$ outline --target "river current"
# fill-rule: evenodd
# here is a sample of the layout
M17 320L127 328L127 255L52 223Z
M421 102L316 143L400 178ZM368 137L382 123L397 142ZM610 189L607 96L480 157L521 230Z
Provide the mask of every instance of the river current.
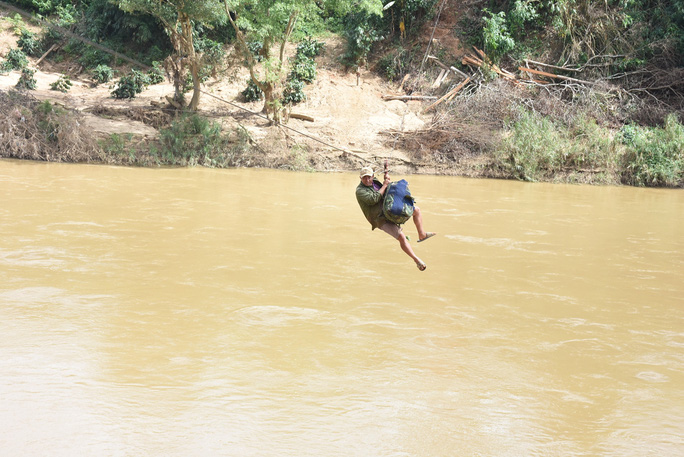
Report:
M428 269L421 273L393 239L379 230L371 231L354 198L357 174L311 174L269 170L149 169L0 161L0 455L15 456L664 456L684 456L684 190L538 184L431 176L406 176L428 229L439 234L420 244L411 222L404 229Z

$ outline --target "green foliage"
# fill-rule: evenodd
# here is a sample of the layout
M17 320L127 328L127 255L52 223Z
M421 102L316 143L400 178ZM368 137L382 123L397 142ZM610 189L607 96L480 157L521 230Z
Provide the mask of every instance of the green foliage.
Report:
M196 114L184 116L174 122L167 128L160 131L161 155L164 163L181 165L228 166L235 150L231 147L230 135L223 134L220 124L209 120Z
M5 20L11 24L12 30L14 34L20 36L22 32L26 31L26 26L21 15L17 13L12 17L6 17Z
M139 13L134 14L126 12L109 0L90 0L83 12L84 18L80 25L84 28L83 34L95 41L100 42L114 49L129 55L136 52L142 61L148 63L154 60L163 60L172 50L171 44L161 24L151 14ZM110 64L110 60L98 63Z
M62 5L57 5L55 9L58 18L57 25L64 28L69 28L77 22L77 18L79 13L73 3L69 2Z
M490 58L495 62L499 61L501 57L514 49L515 43L508 30L506 19L506 15L503 11L495 14L485 9L485 12L489 17L483 17L484 26L482 31L485 51Z
M90 69L95 68L100 65L109 65L112 60L112 56L107 53L89 46L82 46L82 51L78 60L86 69Z
M620 130L619 141L628 148L624 157L623 180L628 184L638 186L658 186L679 187L684 186L684 126L678 122L676 116L672 114L667 117L664 128L650 128L627 125Z
M361 12L348 15L345 21L345 26L343 34L347 41L346 51L342 58L342 62L348 67L355 68L365 65L367 57L372 48L373 44L383 39L384 35L381 31L381 20L377 16Z
M508 14L508 21L512 35L517 39L523 39L528 24L539 19L540 16L536 6L539 2L535 2L532 0L515 0L511 9Z
M261 54L263 48L263 44L261 42L257 41L250 41L246 43L247 45L248 50L252 55L255 61L259 62L263 60L263 56Z
M414 62L412 62L412 52L408 51L402 47L396 47L378 60L377 65L377 71L386 78L393 81L397 80L409 71L409 69Z
M165 81L164 72L159 62L155 61L151 69L147 73L149 80L149 84L152 85L161 83Z
M113 70L109 66L100 64L93 71L93 79L98 83L107 83L112 79L113 75Z
M289 104L291 105L299 103L305 100L306 96L304 92L305 83L301 80L292 79L287 81L286 86L283 92L283 104Z
M309 36L297 45L296 51L296 55L312 59L316 58L320 54L324 47L324 43L316 40L310 37Z
M19 49L15 48L11 48L6 56L5 60L0 68L0 71L6 72L7 71L17 70L21 70L27 67L29 62L26 54Z
M495 151L495 158L500 167L518 179L528 181L551 179L555 176L583 169L613 171L615 159L614 147L608 131L598 126L594 120L581 116L574 118L569 125L561 125L535 112L524 111L511 126L508 135Z
M305 100L306 96L304 92L305 83L310 83L314 81L317 75L315 57L319 54L324 44L308 37L297 46L297 52L283 92L282 105L291 105L299 103Z
M202 68L201 66L199 77L202 82L206 82L211 77L216 77L222 67L225 53L224 47L221 43L208 38L207 37L199 36L194 41L196 52L202 53Z
M53 143L57 143L59 139L58 136L63 123L66 122L65 110L59 106L53 105L47 100L39 104L36 111L39 119L38 124L41 130L45 135L48 141Z
M133 135L129 133L127 134L117 134L116 133L109 135L105 140L99 140L98 143L104 151L106 155L118 157L116 158L127 163L134 163L136 155L136 149L130 144L132 143Z
M308 57L298 54L292 66L289 78L295 80L303 81L309 83L313 82L316 78L317 71L316 70L316 64L314 60Z
M252 102L261 100L264 96L263 92L256 84L251 78L247 84L247 88L241 93L247 102Z
M36 11L43 15L48 15L56 12L58 8L68 6L71 2L67 0L16 0L13 2L21 7L28 9L32 11Z
M69 76L65 75L61 75L58 79L50 85L51 90L59 91L64 93L68 92L71 87L72 87L72 83Z
M38 57L43 52L42 47L40 41L36 39L36 35L28 30L23 30L19 39L17 42L18 47L28 56Z
M405 30L405 36L417 35L420 31L420 27L424 22L432 17L432 13L437 3L437 0L404 0L402 1L395 1L384 13L384 19L382 25L384 32L400 30L402 21L403 21ZM390 2L385 0L383 3L390 4Z
M21 75L16 85L16 87L20 89L35 90L37 86L37 82L34 76L36 70L26 67L22 69Z
M132 70L130 74L121 77L118 82L116 87L112 93L113 97L119 99L133 98L138 94L145 90L145 89L150 83L149 77L147 75L136 70Z

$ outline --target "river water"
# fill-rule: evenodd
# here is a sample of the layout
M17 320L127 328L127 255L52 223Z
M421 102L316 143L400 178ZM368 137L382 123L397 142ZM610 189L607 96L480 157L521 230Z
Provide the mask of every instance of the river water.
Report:
M428 268L421 273L390 236L370 229L355 201L356 174L310 174L268 170L148 169L0 161L0 454L10 456L677 456L684 455L684 196L683 190L572 186L426 176L408 176L428 229L440 234L420 245L411 223L405 229Z

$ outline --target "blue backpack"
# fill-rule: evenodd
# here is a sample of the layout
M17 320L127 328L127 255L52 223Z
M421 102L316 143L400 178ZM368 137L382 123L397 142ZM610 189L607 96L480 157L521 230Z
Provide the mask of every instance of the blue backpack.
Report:
M403 179L394 183L390 183L386 191L383 204L383 216L389 221L399 225L404 223L412 217L414 210L414 200L410 193L407 181Z

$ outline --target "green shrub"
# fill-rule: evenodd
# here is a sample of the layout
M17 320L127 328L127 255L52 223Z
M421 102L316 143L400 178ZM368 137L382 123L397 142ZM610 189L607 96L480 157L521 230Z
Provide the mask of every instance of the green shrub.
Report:
M195 114L184 116L174 122L167 128L160 131L160 139L162 150L162 159L169 164L180 165L197 165L216 164L229 151L229 137L222 134L220 123L212 122L206 118Z
M5 60L0 68L0 71L4 71L21 70L27 67L29 62L27 57L25 53L19 49L13 47L8 53Z
M316 68L316 64L314 60L308 57L298 55L291 69L291 72L289 76L290 79L302 81L309 83L313 82L316 78L317 73Z
M68 92L71 87L72 87L72 83L69 76L65 75L62 75L54 82L50 86L51 90L59 91L64 93Z
M22 32L26 30L26 26L21 15L17 13L12 17L8 17L4 19L10 23L12 30L15 35L20 36Z
M516 121L510 126L508 134L495 151L495 159L501 168L508 172L514 178L527 181L554 179L585 173L605 174L603 181L617 182L616 159L615 146L608 130L598 126L593 119L583 116L574 117L568 125L557 123L542 115L524 111Z
M144 90L150 83L149 77L147 75L136 70L132 70L130 74L121 77L118 82L116 87L112 93L113 97L118 99L133 98Z
M109 66L101 64L96 67L93 71L93 79L98 83L107 83L112 79L113 75L113 70Z
M384 35L380 32L382 25L382 19L367 13L355 13L348 16L345 21L343 34L347 40L347 45L345 53L342 57L342 63L349 67L354 68L365 65L367 57L374 43L383 39Z
M684 126L678 122L676 116L672 114L667 117L663 128L650 128L627 125L622 128L619 135L619 141L628 149L623 158L623 181L628 184L638 186L656 186L679 187L684 186Z
M17 42L18 47L28 56L38 57L42 52L42 47L40 41L36 39L35 34L27 30L23 30L20 37Z
M299 80L289 80L283 92L283 104L296 104L301 102L305 100L306 96L304 92L304 82Z
M325 44L309 37L308 37L298 44L296 51L298 56L303 56L312 59L320 54Z
M504 12L500 12L495 14L485 9L484 12L490 17L483 17L484 25L482 30L485 52L491 58L496 62L504 55L513 50L515 46L515 42L509 33L506 21L506 16Z
M377 61L377 71L383 76L389 80L395 81L409 71L408 70L412 64L411 54L406 52L407 51L400 47L386 54Z
M263 45L261 42L253 41L247 43L247 47L256 62L259 62L263 60L263 56L261 54L262 48L263 50Z
M261 100L264 96L263 92L256 84L251 78L247 84L247 88L241 92L243 96L247 102L252 102Z
M560 153L561 141L560 135L552 121L545 117L524 112L518 121L513 124L509 135L501 144L495 155L501 166L505 169L515 178L527 181L535 181L555 170L557 159Z
M16 85L16 87L20 89L35 90L37 86L37 82L34 76L36 70L26 67L22 69L21 75Z
M165 81L164 72L159 62L155 61L151 69L147 73L151 85L157 84L161 83Z
M79 52L80 56L77 60L87 69L94 68L100 65L107 65L112 61L112 56L107 53L89 46L78 46L74 48L79 50L75 52Z

